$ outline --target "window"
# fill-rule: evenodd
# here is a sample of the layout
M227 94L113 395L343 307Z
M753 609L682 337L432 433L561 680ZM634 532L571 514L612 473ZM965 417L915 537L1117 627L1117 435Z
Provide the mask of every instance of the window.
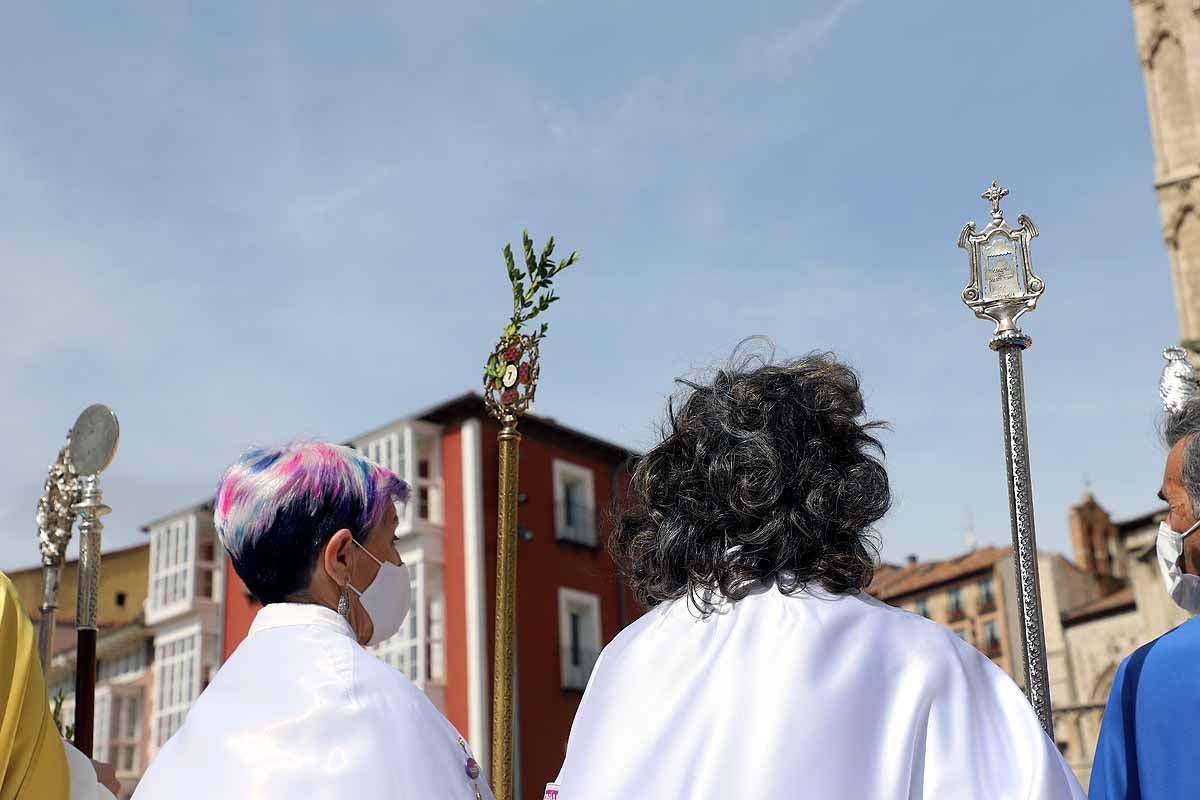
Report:
M442 510L440 470L440 433L417 433L413 438L413 445L415 449L416 472L413 479L416 501L416 513L418 519L435 524L442 524Z
M564 689L581 690L585 688L601 648L601 607L598 595L563 587L558 589L562 684Z
M115 600L116 604L119 608L124 608L126 603L126 592L117 592L115 596Z
M359 449L367 458L403 478L405 471L405 459L399 433L391 433L368 442Z
M150 595L149 602L152 609L163 609L177 603L185 603L191 599L191 583L193 556L193 520L189 518L156 528L152 531Z
M445 683L445 652L444 648L445 628L445 620L444 601L439 597L431 600L429 606L428 651L427 662L429 664L428 675L430 682Z
M414 519L441 525L442 519L440 429L435 426L411 421L393 432L361 444L358 448L367 458L392 471L412 486L412 502L401 516L399 529L402 534L410 531Z
M553 470L556 516L556 539L594 547L596 542L593 475L590 469L565 461L557 459L553 463Z
M142 699L140 690L120 690L114 688L111 700L108 759L118 774L137 774L140 770L140 761L139 754L141 735Z
M144 670L146 666L146 654L144 648L140 647L117 655L99 659L97 666L98 683L106 683L133 676Z
M962 593L960 588L956 588L949 591L949 599L950 611L952 615L960 615L964 613Z
M979 598L979 604L982 609L990 609L994 607L995 603L993 584L991 577L981 581L978 586Z
M419 519L428 520L431 516L430 493L429 487L420 485L417 489L417 512Z
M111 761L109 753L109 740L111 705L111 695L107 688L97 688L94 696L93 717L93 756L96 760L107 763Z
M984 651L989 655L995 655L999 654L1000 646L1000 639L997 621L989 620L983 624L982 629Z
M155 672L154 745L160 748L178 729L182 723L188 708L198 693L200 661L200 633L192 631L182 636L175 636L165 642L156 642Z
M966 642L970 643L969 631L965 628L960 628L954 629L954 633L961 639Z
M926 618L930 618L930 612L928 599L922 599L916 601L916 613Z
M216 546L215 531L202 531L199 537L198 553L196 568L196 585L195 596L199 599L206 599L219 600L218 561L218 551Z

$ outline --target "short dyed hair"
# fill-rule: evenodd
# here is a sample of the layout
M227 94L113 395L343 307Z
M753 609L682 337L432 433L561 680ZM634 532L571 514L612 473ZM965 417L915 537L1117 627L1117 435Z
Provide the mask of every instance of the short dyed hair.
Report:
M406 502L410 495L409 486L397 476L348 447L317 441L296 441L279 448L249 450L223 473L218 485L214 507L216 530L241 580L262 603L282 602L306 589L319 552L338 530L349 529L360 543L383 516L388 502Z

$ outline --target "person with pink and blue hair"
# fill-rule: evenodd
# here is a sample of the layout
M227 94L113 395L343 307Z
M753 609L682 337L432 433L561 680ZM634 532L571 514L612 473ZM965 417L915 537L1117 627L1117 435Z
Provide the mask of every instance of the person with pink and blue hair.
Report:
M194 800L217 797L252 797L256 800L393 800L397 798L457 798L479 800L493 797L464 738L405 675L372 656L366 649L397 633L412 603L409 573L395 547L396 505L409 500L409 485L348 447L304 440L279 448L250 450L224 472L214 502L216 530L242 582L263 604L246 636L190 710L182 727L160 751L137 788L135 800Z

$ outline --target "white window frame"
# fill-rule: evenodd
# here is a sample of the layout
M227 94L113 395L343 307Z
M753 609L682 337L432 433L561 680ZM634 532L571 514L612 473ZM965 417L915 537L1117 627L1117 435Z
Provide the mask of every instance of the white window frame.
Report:
M111 706L112 696L110 688L106 686L99 686L95 688L93 714L93 757L98 761L108 763L110 759Z
M593 471L586 467L569 461L555 458L552 463L555 513L555 539L569 541L592 547L596 546L596 509L594 479ZM567 523L565 511L566 495L566 486L569 482L581 484L581 492L588 501L587 510L591 517L590 525L591 529L581 534L572 529Z
M165 744L182 724L188 710L199 694L201 677L203 639L201 626L197 624L155 639L153 712L152 723L152 747L156 750ZM180 666L179 677L184 674L183 667L188 657L176 654L169 657L159 655L161 649L190 638L193 644L190 654L192 670L186 686L184 682L166 684L166 671L177 664ZM161 737L162 726L176 714L181 714L179 722L166 738ZM164 699L160 705L160 696ZM168 689L171 696L167 696Z
M140 685L112 686L112 719L108 744L110 761L118 775L137 775L141 773L141 745L143 736L144 692ZM135 705L134 728L132 735L126 735L122 726L123 719L130 704ZM127 770L122 763L121 755L124 750L129 750L132 754L131 765ZM117 713L119 699L122 713Z
M153 528L151 532L149 595L147 602L147 623L152 624L156 621L188 609L194 597L195 567L197 548L197 527L194 514Z
M400 432L390 432L364 442L360 450L367 458L401 477L406 469L405 460L400 457L405 456Z
M562 688L572 690L581 690L585 688L593 667L601 649L602 629L602 606L599 596L593 593L560 586L558 590L559 646ZM586 640L579 643L580 649L591 656L590 660L585 657L585 665L575 665L570 662L571 632L570 616L572 610L581 610L592 618L593 622L589 630L584 632Z
M424 523L435 525L443 525L443 515L441 429L435 426L415 423L406 427L405 443L409 453L411 465L410 474L406 479L412 489L412 496L408 505L412 508L412 519ZM427 439L431 445L428 452L429 473L427 477L420 477L419 470L421 452L420 439ZM420 516L420 505L419 496L422 489L426 490L428 514L424 517Z
M442 473L442 427L435 425L411 420L390 431L358 442L357 449L369 459L392 471L411 487L412 497L400 512L397 532L401 535L411 533L416 525L441 526L444 522L444 499ZM428 453L429 475L425 479L418 476L420 454L418 445L420 438L428 438L432 444ZM428 498L428 514L425 518L418 515L419 495L424 489Z

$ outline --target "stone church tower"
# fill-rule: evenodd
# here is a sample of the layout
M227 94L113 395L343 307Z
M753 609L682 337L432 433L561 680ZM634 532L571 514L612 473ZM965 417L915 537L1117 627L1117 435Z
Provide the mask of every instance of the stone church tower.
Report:
M1138 53L1144 74L1155 160L1155 185L1173 280L1182 344L1194 353L1200 353L1200 0L1131 0Z

